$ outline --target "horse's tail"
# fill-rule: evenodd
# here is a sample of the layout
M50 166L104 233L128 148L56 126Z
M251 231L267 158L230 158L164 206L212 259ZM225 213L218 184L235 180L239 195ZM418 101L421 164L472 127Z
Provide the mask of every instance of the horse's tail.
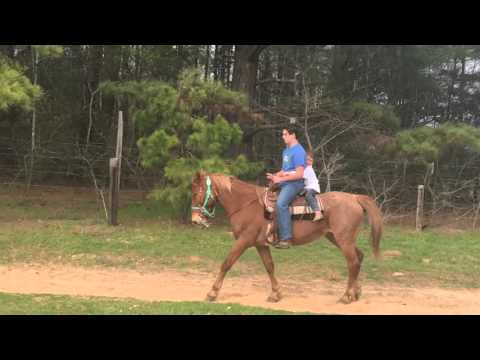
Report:
M380 210L376 204L374 200L367 196L363 195L356 195L357 200L361 206L366 211L368 215L371 228L371 242L374 254L377 259L381 258L380 257L380 250L379 246L383 230L383 219L382 214Z

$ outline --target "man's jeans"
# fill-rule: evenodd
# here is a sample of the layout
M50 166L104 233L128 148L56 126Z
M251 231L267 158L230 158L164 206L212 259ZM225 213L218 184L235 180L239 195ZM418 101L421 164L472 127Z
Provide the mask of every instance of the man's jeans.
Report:
M306 197L305 195L308 204L312 209L314 211L319 212L320 210L317 199L316 198L317 193L316 190L311 189L307 189L306 192Z
M283 186L281 191L278 197L276 205L277 211L277 216L279 235L279 240L284 241L291 240L293 236L292 235L292 220L291 215L289 210L289 206L299 193L303 190L305 186L303 182L299 182L295 183L287 183Z

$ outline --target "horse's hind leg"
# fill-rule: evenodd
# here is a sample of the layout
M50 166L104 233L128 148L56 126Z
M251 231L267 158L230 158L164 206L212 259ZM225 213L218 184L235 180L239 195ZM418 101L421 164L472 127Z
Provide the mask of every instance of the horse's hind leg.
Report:
M346 244L343 246L341 246L342 251L347 261L348 270L349 274L348 280L347 289L345 293L339 301L345 304L350 304L351 302L358 301L361 293L360 287L358 283L358 276L360 271L361 265L361 257L360 257L356 247L352 244Z
M360 266L362 264L364 257L364 256L363 252L359 249L357 248L359 247L355 247L356 252L360 262Z
M226 259L221 266L220 272L213 286L211 291L208 293L207 298L208 301L215 301L217 298L223 284L224 279L227 273L238 259L244 252L248 247L247 242L241 239L236 240L234 245L232 249Z
M355 249L359 262L359 273L363 262L364 256L363 252L357 247L355 247ZM362 292L360 284L358 278L358 274L357 276L357 280L355 286L355 293L357 300L360 298Z
M327 238L342 251L346 259L349 273L347 288L346 292L339 301L342 303L347 304L359 300L361 293L361 288L358 282L358 277L363 259L364 255L354 244L354 238L347 237L343 238L336 237L331 233L327 234Z
M274 274L274 265L269 246L257 246L256 248L262 260L270 279L272 288L272 292L266 301L272 302L276 302L280 301L282 297L279 289L279 285L277 280Z

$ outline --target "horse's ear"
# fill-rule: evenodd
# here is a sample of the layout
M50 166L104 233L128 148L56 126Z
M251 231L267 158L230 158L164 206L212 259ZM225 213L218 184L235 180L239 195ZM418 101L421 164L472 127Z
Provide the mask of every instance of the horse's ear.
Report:
M205 177L206 174L205 173L203 170L199 170L199 172L198 170L195 176L196 179L200 180Z

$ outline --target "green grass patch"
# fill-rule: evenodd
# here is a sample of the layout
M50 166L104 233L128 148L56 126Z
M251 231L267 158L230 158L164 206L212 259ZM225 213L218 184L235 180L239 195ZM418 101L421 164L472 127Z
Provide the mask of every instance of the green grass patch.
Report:
M236 304L217 304L198 302L148 302L126 299L116 299L97 297L79 297L48 295L21 295L0 293L0 315L7 315L294 315L299 313L273 310L256 307L249 307Z
M209 230L185 224L174 218L170 210L150 200L124 201L118 217L122 225L118 227L109 227L99 219L95 199L81 198L66 202L64 212L59 207L62 198L49 200L48 195L40 202L36 199L2 196L0 204L0 263L24 262L28 263L55 262L86 266L96 265L132 268L146 268L171 267L216 271L234 243L229 229L221 215ZM476 232L463 231L448 233L431 230L419 233L408 228L397 226L387 226L381 244L382 252L395 253L381 261L374 261L369 242L369 228L365 227L358 238L358 246L366 254L361 274L363 281L409 285L423 285L476 288L480 286L480 235ZM303 279L321 278L336 282L345 282L347 274L346 262L340 251L324 238L311 244L286 251L272 250L278 277L294 276ZM231 271L228 276L249 275L256 273L264 273L263 265L255 249L249 249ZM393 273L402 273L398 278Z

